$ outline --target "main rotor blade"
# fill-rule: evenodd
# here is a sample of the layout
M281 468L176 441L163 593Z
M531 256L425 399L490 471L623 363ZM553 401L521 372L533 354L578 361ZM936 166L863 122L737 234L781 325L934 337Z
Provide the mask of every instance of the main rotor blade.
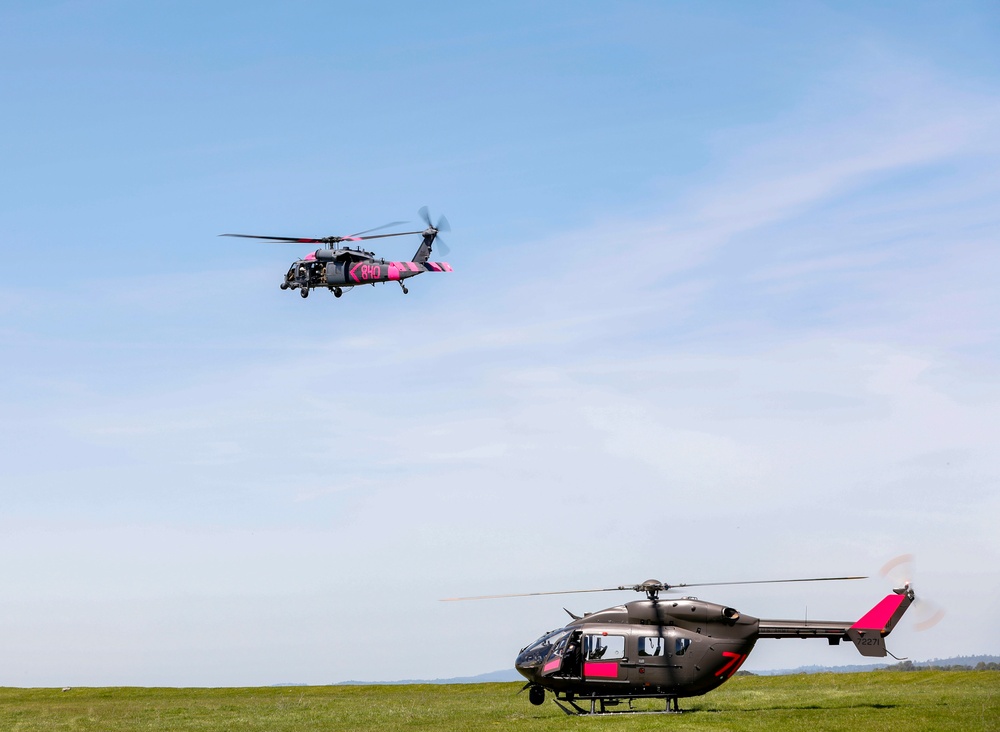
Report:
M694 587L757 584L802 582L835 581L867 579L867 576L847 576L839 577L803 578L731 582L693 583L668 584L664 583L657 586L663 591L669 591L679 588ZM643 584L636 584L608 588L564 591L521 593L451 598L445 598L440 601L457 601L498 599L520 597L542 596L606 592L631 590L642 591L646 589Z
M387 228L394 226L401 225L407 223L407 221L395 221L367 230L349 235L352 237L356 237L372 232Z
M275 241L293 243L325 243L327 239L269 236L255 235L231 234L220 234L220 236L246 238L262 240Z
M345 237L345 239L360 239L364 240L382 238L397 236L416 234L423 233L420 231L412 231L410 232L398 232L394 233L363 236L352 235L351 237Z
M495 599L522 597L554 595L573 594L605 592L619 591L632 588L630 587L615 587L611 588L580 590L545 592L521 593L494 595L466 597L448 598L440 599L443 602Z
M715 586L738 585L781 583L808 582L831 581L856 580L867 579L867 576L846 576L840 577L802 578L771 580L748 581L726 582L696 583L681 583L666 586L672 589L687 587L696 587Z
M256 235L230 234L220 234L220 236L246 238L286 243L310 243L323 244L336 243L342 241L352 241L383 238L387 237L417 234L421 234L423 231L411 231L407 232L399 232L387 234L378 234L366 236L357 235L345 236L334 236L322 238L284 237ZM376 227L380 229L385 227Z

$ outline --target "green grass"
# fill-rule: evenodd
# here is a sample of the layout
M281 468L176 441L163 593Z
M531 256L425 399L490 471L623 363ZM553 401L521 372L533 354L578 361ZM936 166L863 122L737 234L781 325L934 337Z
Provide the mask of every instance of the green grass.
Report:
M115 732L138 730L274 732L324 730L477 730L486 729L551 730L719 730L780 732L784 730L843 730L853 732L915 730L1000 730L1000 671L920 671L735 678L709 695L682 701L683 715L624 715L599 718L566 716L550 701L540 708L530 705L525 694L517 695L520 684L297 687L217 689L110 688L58 690L0 688L0 730L14 732L96 731Z

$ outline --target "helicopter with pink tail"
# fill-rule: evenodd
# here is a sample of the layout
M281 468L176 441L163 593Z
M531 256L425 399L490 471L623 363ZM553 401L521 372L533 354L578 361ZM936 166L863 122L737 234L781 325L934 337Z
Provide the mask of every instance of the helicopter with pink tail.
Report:
M426 205L417 212L428 226L424 230L378 234L370 233L406 223L398 221L350 235L310 238L233 234L220 235L286 243L321 244L325 246L294 262L289 268L280 286L283 290L298 290L301 297L306 299L312 289L327 289L338 298L356 286L392 282L397 282L405 295L409 291L404 281L425 272L452 272L452 267L446 262L429 261L435 242L443 254L448 255L448 247L437 237L440 231L450 231L450 225L443 215L433 224ZM422 235L421 243L410 261L389 261L359 247L341 246L345 242L353 242L414 234Z

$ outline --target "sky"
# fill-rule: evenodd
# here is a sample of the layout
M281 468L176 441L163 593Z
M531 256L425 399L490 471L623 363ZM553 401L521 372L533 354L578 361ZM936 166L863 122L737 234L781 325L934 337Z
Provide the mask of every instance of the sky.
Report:
M916 606L887 640L890 652L918 660L1000 651L993 609L1000 600L1000 252L1000 10L993 2L595 3L144 3L45 0L0 7L0 501L2 686L231 686L467 676L512 667L517 650L568 617L634 599L619 593L442 604L444 597L607 587L655 578L672 584L861 574L871 579L839 583L714 587L697 594L757 617L856 620L892 588L878 568L897 555L913 553L913 588L946 618L928 632L915 631ZM408 283L303 299L277 288L288 265L308 247L218 237L222 232L321 238L417 217L421 205L448 217L451 274L425 274ZM853 645L761 640L745 667L750 670L860 663ZM380 256L408 260L419 241L406 237L372 241Z

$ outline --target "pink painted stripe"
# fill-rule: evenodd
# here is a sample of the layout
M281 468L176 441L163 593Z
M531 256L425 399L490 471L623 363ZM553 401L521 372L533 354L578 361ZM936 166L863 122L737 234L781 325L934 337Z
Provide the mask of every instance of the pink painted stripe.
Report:
M438 264L434 262L426 262L426 266L434 271L440 271L440 268Z
M883 631L905 597L904 595L893 594L886 597L854 624L851 628L864 629L881 630Z
M388 280L400 280L400 275L399 270L395 263L391 263L388 267Z
M554 659L545 664L543 668L543 673L548 673L552 671L557 670L560 668L562 661L561 659Z
M453 270L451 266L447 263L440 263L442 268L446 271L448 272L452 272Z
M618 678L618 664L615 662L584 662L584 677L609 678Z

